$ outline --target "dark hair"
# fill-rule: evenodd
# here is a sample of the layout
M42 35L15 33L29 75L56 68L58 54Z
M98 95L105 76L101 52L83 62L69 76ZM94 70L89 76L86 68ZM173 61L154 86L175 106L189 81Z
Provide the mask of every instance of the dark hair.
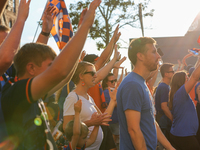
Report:
M41 66L42 62L46 60L47 58L51 58L53 61L56 56L56 54L54 50L50 47L44 44L36 43L28 43L21 47L17 54L15 55L14 60L14 68L15 66L17 76L20 77L24 75L26 71L26 66L29 62L33 62L34 63L38 66Z
M135 65L137 61L137 54L138 52L143 53L147 52L146 51L146 44L156 44L156 42L153 38L147 37L139 37L141 38L133 39L131 42L129 46L128 52L128 56L132 64Z
M72 120L68 122L64 130L64 132L68 141L71 141L72 140L73 132L74 120ZM80 135L84 134L88 134L89 132L89 130L86 124L82 122L80 122Z
M102 87L104 91L108 86L107 84L108 80L108 77L115 75L113 73L109 73L103 80L102 83Z
M10 30L10 28L6 27L8 26L0 25L0 32L9 32Z
M88 65L89 66L93 66L94 68L94 65L92 63L84 61L83 61L79 62L79 63L74 74L72 78L72 82L73 80L74 84L78 84L80 80L80 79L79 75L84 73L86 70Z
M169 70L169 68L175 66L173 64L169 63L164 63L160 68L160 72L162 77L163 77L165 76L165 72L166 74Z
M93 64L94 64L95 59L98 59L98 55L93 54L90 54L86 55L83 59L83 61L89 62Z
M170 100L169 98L169 107L171 111L173 107L173 101L174 95L180 87L184 84L186 79L185 80L186 73L182 71L178 72L177 72L173 75L171 84L171 88L169 96Z

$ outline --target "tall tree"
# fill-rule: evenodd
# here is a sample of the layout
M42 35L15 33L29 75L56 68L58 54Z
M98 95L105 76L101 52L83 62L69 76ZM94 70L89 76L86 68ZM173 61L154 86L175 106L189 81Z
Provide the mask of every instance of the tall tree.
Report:
M116 25L120 23L120 28L126 25L139 28L140 26L138 22L139 22L139 3L136 3L131 0L102 0L102 2L98 9L96 13L96 18L92 27L90 31L90 37L95 40L96 40L96 43L98 50L105 47L109 42L112 35L113 30L114 30ZM72 4L70 4L69 9L69 13L72 23L74 32L76 32L77 31L79 18L82 10L87 7L90 3L90 0L82 1L81 0L76 3ZM142 5L143 17L148 16L153 16L154 9L150 10L147 13L147 8L150 0L143 0Z

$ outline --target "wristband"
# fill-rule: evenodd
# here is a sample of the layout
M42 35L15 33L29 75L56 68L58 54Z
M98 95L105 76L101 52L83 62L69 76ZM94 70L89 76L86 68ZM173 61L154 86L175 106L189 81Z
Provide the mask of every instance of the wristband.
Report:
M50 35L50 31L49 33L41 31L41 34L45 36L49 36Z

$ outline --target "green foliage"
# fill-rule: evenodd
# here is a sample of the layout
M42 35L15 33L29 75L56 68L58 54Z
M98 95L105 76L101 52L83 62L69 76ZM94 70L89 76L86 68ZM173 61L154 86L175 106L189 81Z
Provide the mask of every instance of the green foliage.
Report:
M99 51L101 48L105 48L109 42L115 28L117 24L120 24L120 28L127 25L134 27L140 27L139 22L139 17L138 12L139 8L138 7L139 3L137 4L133 2L135 1L129 0L102 0L101 4L98 8L96 12L96 15L94 23L90 30L89 37L95 40L98 39L96 43ZM74 32L76 32L78 28L78 24L80 15L83 9L89 6L91 0L81 1L83 0L81 0L76 3L72 4L70 4L69 9L69 14L71 18L72 23ZM153 16L153 14L154 10L150 10L147 12L148 5L150 0L143 0L142 5L143 15L144 17L149 16Z

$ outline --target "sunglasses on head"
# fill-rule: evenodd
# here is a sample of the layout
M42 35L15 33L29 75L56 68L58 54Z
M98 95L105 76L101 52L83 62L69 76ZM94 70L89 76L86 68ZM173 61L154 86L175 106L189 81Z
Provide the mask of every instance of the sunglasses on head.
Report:
M93 76L97 73L93 71L89 71L84 73L85 74L91 74Z
M112 82L117 82L117 79L113 79L115 80L109 80L109 82L114 83Z

